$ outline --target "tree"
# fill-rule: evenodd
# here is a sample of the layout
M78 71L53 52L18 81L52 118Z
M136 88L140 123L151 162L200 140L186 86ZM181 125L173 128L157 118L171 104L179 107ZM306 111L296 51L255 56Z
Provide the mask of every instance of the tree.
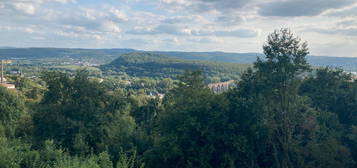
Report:
M0 124L3 124L4 126L8 126L14 123L21 115L25 113L25 107L24 100L21 95L13 91L12 91L0 86Z
M53 139L55 143L67 149L73 154L88 154L92 151L96 153L100 152L106 149L110 144L105 143L108 137L120 134L128 130L113 130L114 125L118 124L117 122L122 121L123 111L127 108L123 100L107 93L103 87L98 82L92 81L88 78L87 72L83 71L78 71L73 78L61 72L48 72L43 75L43 79L47 84L48 90L45 95L33 117L34 131L37 142L42 142L48 139ZM126 128L130 122L121 122L119 126Z
M341 69L324 68L316 70L316 75L312 76L304 81L300 89L300 94L307 96L311 99L311 103L314 108L319 109L328 113L333 113L329 115L335 115L337 120L343 125L337 127L329 120L323 124L328 128L338 130L339 137L343 144L347 145L350 149L356 165L357 157L357 139L351 135L355 134L357 123L357 85L356 81L352 81L351 74L346 73Z
M176 87L165 96L163 103L163 110L159 114L157 124L157 135L159 135L155 140L154 148L145 153L148 167L234 167L239 158L239 152L242 143L240 137L236 136L234 130L231 129L235 123L228 123L229 118L226 114L226 101L223 95L216 95L210 91L204 82L204 78L200 71L190 71L181 76Z
M332 112L338 115L340 122L345 125L347 129L353 125L357 125L357 83L352 81L351 75L344 72L340 69L334 69L325 68L316 70L316 75L309 78L305 80L300 89L300 94L308 96L312 101L312 106L321 110L326 111Z
M228 94L230 102L230 110L247 120L243 121L238 116L236 120L241 121L239 125L241 130L250 130L240 132L248 141L247 146L247 150L244 154L250 163L250 167L274 167L278 168L295 167L323 167L346 166L350 163L349 154L334 135L324 136L328 135L320 123L327 121L319 120L320 115L329 115L310 107L307 99L298 94L298 90L305 73L309 70L309 66L306 62L306 57L308 53L307 44L302 42L287 29L281 29L273 32L268 38L267 42L263 47L266 58L257 60L254 64L254 69L248 70L243 76L236 89ZM321 155L328 150L330 154L339 151L344 151L345 156L329 155Z
M262 91L266 99L268 121L271 128L272 133L270 141L271 143L276 167L292 167L291 148L293 139L299 125L302 125L303 112L307 112L307 109L302 108L302 101L297 94L297 89L299 85L297 78L299 75L309 68L305 58L309 52L308 53L307 42L301 43L300 39L295 37L290 31L289 29L280 29L282 30L277 30L270 34L266 43L263 47L264 53L267 56L265 61L258 59L254 66L257 70L258 77L262 79L265 84L266 89Z

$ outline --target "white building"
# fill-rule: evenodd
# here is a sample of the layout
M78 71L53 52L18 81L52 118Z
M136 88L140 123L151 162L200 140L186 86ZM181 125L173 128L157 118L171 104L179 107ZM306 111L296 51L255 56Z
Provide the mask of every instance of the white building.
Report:
M7 82L6 78L3 78L1 81L1 76L0 78L0 82L3 81L3 83L6 83Z

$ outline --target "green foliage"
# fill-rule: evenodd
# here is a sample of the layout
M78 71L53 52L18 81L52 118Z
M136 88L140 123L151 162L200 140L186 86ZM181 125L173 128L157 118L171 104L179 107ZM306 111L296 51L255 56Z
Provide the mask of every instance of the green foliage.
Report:
M55 168L102 168L95 162L94 158L90 158L83 160L81 159L83 158L79 158L75 157L75 158L68 157L62 159L53 166Z
M341 123L349 127L353 125L357 125L357 83L352 81L350 74L348 74L339 69L335 70L326 68L322 69L318 69L316 72L316 76L310 78L305 81L300 90L301 94L305 95L311 98L313 106L325 111L333 112L337 114Z
M328 113L318 111L312 108L306 98L299 95L298 92L301 81L301 74L310 68L304 59L308 52L305 43L301 44L299 39L294 37L287 29L283 29L270 35L267 43L264 47L264 51L267 56L265 60L259 60L255 63L254 70L249 70L243 75L238 87L227 94L229 102L229 118L235 121L236 136L241 136L245 140L241 144L245 150L242 150L240 154L240 161L237 163L238 167L347 167L351 165L350 155L348 149L339 142L338 126L339 124L335 117ZM327 123L334 126L326 127Z
M222 80L239 79L239 75L250 65L238 64L227 63L211 62L202 61L186 60L182 60L172 57L164 55L149 53L131 53L122 55L108 65L102 66L102 70L106 71L111 70L119 72L125 72L131 76L146 77L174 78L178 75L183 73L186 70L202 70L209 78L213 77L217 78L218 77Z
M18 123L18 119L25 115L26 111L25 101L22 95L13 90L9 90L1 86L0 87L0 135L7 136L13 136L16 130L16 126Z
M113 168L112 162L110 160L108 153L104 152L105 153L100 153L99 156L97 156L93 155L88 157L73 157L66 155L62 156L54 165L53 168Z
M0 137L0 167L5 168L18 168L20 167L21 157L17 152L17 150L18 146L13 146L9 143L7 139L3 137Z
M24 113L25 109L24 101L20 95L13 91L12 91L0 86L0 122L3 124L9 124L14 122L15 121Z
M226 129L230 127L229 118L225 117L226 112L225 99L220 95L215 95L205 86L202 74L197 70L192 72L187 72L181 77L177 87L170 91L163 102L164 110L159 114L158 125L158 132L159 136L153 149L147 153L147 163L148 167L226 167L233 166L232 161L236 159L242 139L232 134Z
M30 79L22 77L16 77L15 82L16 89L22 92L27 98L28 99L37 101L42 98L42 95L44 91L43 87L35 82L30 80Z
M303 132L308 131L304 129L304 117L309 115L314 121L314 112L304 105L304 100L298 96L297 91L299 84L298 75L302 73L309 68L305 58L308 53L307 44L299 42L301 40L297 38L287 29L280 29L269 35L266 43L263 47L266 57L265 61L258 59L254 66L257 70L253 76L259 84L264 83L264 88L257 92L260 97L257 99L262 99L263 105L262 109L264 118L267 122L266 128L268 132L266 141L266 145L272 150L270 158L271 156L273 158L272 165L276 167L293 167L295 157L299 157L294 148L289 147L291 146L300 147L295 142L296 139L303 135Z
M95 153L104 150L106 145L104 144L106 137L109 136L108 129L117 118L116 116L121 116L121 111L125 106L121 99L117 99L112 95L106 93L104 89L97 82L89 80L87 74L82 71L78 71L74 78L69 77L67 74L56 72L45 73L43 78L46 82L49 90L45 93L44 98L39 105L38 109L34 115L33 120L35 128L35 135L38 142L48 139L53 139L58 144L65 148L68 148L71 153L83 154L84 153L88 154L93 149Z
M341 128L339 128L343 139L342 143L346 145L350 148L353 157L356 162L357 158L357 142L353 135L355 132L355 128L357 124L357 83L354 81L352 81L351 75L346 73L339 69L333 69L326 68L322 69L318 69L316 72L316 75L306 79L300 89L300 94L308 96L311 100L312 106L318 109L325 111L330 112L337 116L335 120L337 120L344 126ZM333 127L330 120L325 124L327 128Z
M99 154L98 159L98 163L100 167L101 168L113 168L113 164L111 160L110 161L110 156L107 152L103 152Z
M242 73L241 65L178 60L179 53L170 52L174 56L167 56L150 53L134 53L121 56L110 64L100 68L107 69L106 73L119 76L92 77L87 70L80 70L75 73L53 72L44 72L40 78L12 77L18 87L17 91L0 88L0 167L21 168L123 168L197 167L212 168L218 167L263 168L330 168L341 167L352 168L356 167L357 155L357 82L353 80L352 75L339 70L325 68L310 72L310 67L305 60L308 53L307 45L297 38L287 29L281 29L272 33L263 47L266 58L258 59L253 67ZM207 82L240 78L235 87L222 94L215 94L207 86ZM101 51L113 60L115 50ZM192 60L201 54L192 53ZM72 50L82 54L88 51ZM197 69L203 71L185 71L188 69ZM170 77L183 73L174 79ZM208 55L201 56L211 60ZM93 55L83 56L90 59ZM32 53L38 50L28 49ZM61 49L55 52L65 52Z
M120 157L116 165L116 168L144 168L144 164L140 163L137 163L136 159L137 157L137 155L135 151L131 156L127 156L129 155L123 152L120 152Z

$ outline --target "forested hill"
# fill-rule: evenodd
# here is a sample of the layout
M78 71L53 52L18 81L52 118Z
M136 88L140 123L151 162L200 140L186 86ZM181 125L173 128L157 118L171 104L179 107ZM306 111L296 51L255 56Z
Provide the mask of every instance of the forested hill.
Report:
M222 62L237 63L250 64L256 61L257 57L264 58L264 54L258 53L236 53L214 52L170 52L156 51L155 53L169 55L177 58L184 59L194 60L217 61ZM309 63L314 66L319 66L326 67L324 66L337 67L342 68L348 71L357 71L357 58L349 57L342 57L322 56L307 56L306 58Z
M83 60L90 61L93 63L108 63L112 61L120 55L135 52L147 52L145 51L130 49L81 49L59 48L22 48L0 47L0 59L49 59L54 58L58 59L63 58L82 59ZM151 51L151 53L160 54L174 57L180 59L198 60L211 61L216 61L234 63L251 63L255 61L257 56L262 56L262 54L254 53L235 53L213 52L171 52Z
M324 66L337 67L342 68L347 71L352 71L356 72L357 70L357 58L349 57L337 57L319 56L308 56L307 59L307 61L311 64L315 66L321 66L326 67Z
M145 51L130 49L81 49L59 48L22 48L0 47L0 59L42 59L40 60L49 59L73 59L81 61L85 61L90 63L99 64L105 64L109 63L114 60L121 55L134 52L147 52ZM152 53L165 55L173 57L177 59L197 60L208 61L213 61L233 63L237 63L250 64L256 61L256 57L264 57L264 55L260 53L236 53L214 52L184 52L162 51L149 51ZM325 66L340 67L348 71L357 71L357 58L347 57L313 56L308 56L307 60L311 65L316 66Z
M125 54L120 56L115 60L109 64L101 66L101 69L105 71L124 72L131 76L150 77L169 77L173 78L180 74L186 70L202 70L208 77L213 78L219 78L219 80L238 79L241 73L250 66L247 64L241 64L231 63L215 62L203 61L178 59L171 56L164 55L145 52L140 52L138 53L133 53Z
M137 50L129 49L81 49L59 48L0 48L0 59L27 59L25 60L34 59L42 59L40 60L49 59L74 59L82 61L87 61L91 63L100 64L104 64L109 62L115 59L119 55L126 53L134 52Z
M257 57L264 57L264 55L259 53L235 53L215 52L182 52L160 51L156 51L152 53L154 53L167 55L182 59L196 60L215 61L223 62L236 63L252 63L256 61Z

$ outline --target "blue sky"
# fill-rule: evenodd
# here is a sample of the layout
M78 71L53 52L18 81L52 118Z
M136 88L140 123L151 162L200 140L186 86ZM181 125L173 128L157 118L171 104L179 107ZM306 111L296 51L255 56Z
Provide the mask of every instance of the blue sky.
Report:
M342 56L357 57L357 0L0 0L0 46L27 47L59 47L82 48L132 48L146 50L208 51L243 52L260 52L268 34L276 29L288 27L298 36L309 43L309 47L312 55Z

